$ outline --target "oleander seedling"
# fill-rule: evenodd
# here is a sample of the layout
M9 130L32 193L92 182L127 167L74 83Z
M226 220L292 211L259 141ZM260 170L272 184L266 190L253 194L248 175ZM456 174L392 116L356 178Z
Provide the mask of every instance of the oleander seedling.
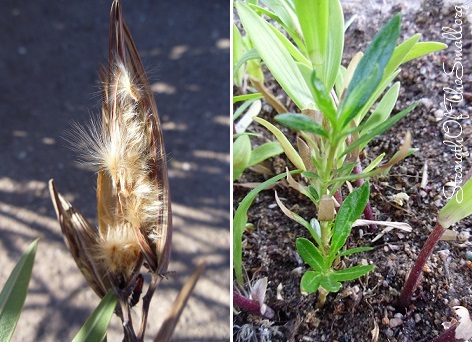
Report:
M385 154L381 154L362 170L359 156L369 142L389 129L416 107L415 102L399 113L392 114L400 89L400 83L393 81L400 71L399 66L411 60L445 48L444 44L433 42L419 42L421 34L416 34L397 45L400 34L401 16L397 14L381 28L365 51L354 55L347 67L341 66L344 44L345 23L340 0L266 0L263 7L254 2L234 2L244 37L250 40L252 48L243 55L234 68L240 68L248 61L256 59L262 62L297 109L289 112L284 106L273 107L279 112L274 119L280 124L298 132L295 147L275 124L256 116L254 121L269 130L280 144L294 168L284 176L278 175L259 187L259 191L285 177L289 185L311 200L317 210L317 216L307 220L287 208L276 194L277 203L283 212L308 230L312 240L300 237L296 241L297 252L312 269L302 275L301 291L311 293L318 292L318 306L323 306L328 292L338 292L344 281L357 279L373 269L375 265L357 265L341 269L340 258L356 253L368 251L370 247L344 249L353 226L362 223L358 220L364 211L367 219L371 219L369 200L369 183L364 181L374 176L386 174L391 168L413 152L410 134L406 133L400 148L388 161L384 161ZM247 216L245 210L256 195L254 189L236 210L234 221L234 269L237 282L242 286L241 240ZM344 200L341 191L347 183L354 183L355 188ZM366 219L365 224L374 223Z

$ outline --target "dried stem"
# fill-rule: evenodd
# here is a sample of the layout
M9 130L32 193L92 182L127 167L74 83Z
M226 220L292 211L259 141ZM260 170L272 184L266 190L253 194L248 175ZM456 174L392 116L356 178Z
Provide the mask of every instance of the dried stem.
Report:
M460 340L456 340L455 335L457 325L454 325L444 331L431 342L445 342L458 341Z
M415 263L412 268L404 285L401 293L399 299L398 304L401 308L406 309L411 302L412 295L416 288L419 283L422 270L432 253L434 248L445 231L446 229L442 227L438 222L435 227L429 236L419 254Z
M149 309L150 303L155 292L159 284L163 277L160 275L152 274L152 279L145 296L142 297L143 306L142 309L142 316L141 323L138 335L138 340L143 342L146 328Z
M125 338L123 339L127 342L137 342L138 340L134 331L132 320L130 312L130 308L128 302L128 297L124 290L118 290L118 296L121 308L122 314L122 322L124 333Z

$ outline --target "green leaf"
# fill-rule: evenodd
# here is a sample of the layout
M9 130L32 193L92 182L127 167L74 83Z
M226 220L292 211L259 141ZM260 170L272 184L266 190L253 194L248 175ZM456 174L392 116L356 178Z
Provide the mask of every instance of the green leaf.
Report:
M411 37L400 44L395 48L391 58L386 67L384 75L384 79L388 77L392 73L402 64L402 62L421 37L421 34L416 34Z
M333 100L329 92L326 88L323 82L319 79L314 70L312 74L312 79L311 79L314 90L315 100L316 104L319 109L330 122L335 129L338 127L338 123L336 115L336 109L334 105Z
M261 191L274 184L286 176L286 174L284 173L271 178L262 183L248 193L239 204L234 215L233 224L233 266L236 278L239 285L243 285L242 264L242 236L248 219L247 212L253 201ZM289 173L296 174L302 172L297 170Z
M320 285L320 280L322 276L321 274L314 271L307 271L302 277L300 287L301 285L301 290L302 292L313 293L317 291Z
M102 341L106 335L106 331L108 326L117 304L118 300L115 294L113 288L103 298L97 307L92 314L87 320L73 340L73 342Z
M0 341L10 341L16 327L19 318L23 308L28 291L28 287L32 272L34 261L39 239L37 239L29 245L20 258L13 270L10 274L0 294Z
M244 46L242 38L240 33L238 29L234 23L233 24L232 28L233 32L233 61L239 61L240 59L244 53ZM244 76L244 70L238 70L234 68L233 69L233 77L234 85L238 87L241 87L243 78Z
M347 89L344 103L350 103L350 106L342 105L341 113L340 117L344 127L350 122L349 118L355 117L357 113L366 103L382 80L385 68L391 57L400 32L400 15L397 14L376 34L372 42L366 50L356 69ZM370 82L370 87L363 86L364 90L362 94L356 89L363 83ZM356 98L355 104L348 99L354 94Z
M233 181L237 180L248 166L251 156L251 147L250 138L246 135L242 135L236 139L233 144Z
M338 292L342 286L342 284L334 278L332 273L328 274L323 274L321 278L320 279L320 286L324 288L326 290L330 292Z
M233 69L233 73L235 76L237 72L238 72L242 65L243 65L249 61L252 60L256 60L261 59L256 49L251 49L243 54L235 65Z
M329 10L328 25L329 39L328 39L321 72L321 76L327 89L331 90L333 87L341 67L342 57L344 45L344 18L341 4L339 0L329 0Z
M297 238L296 242L296 246L297 250L304 261L311 267L316 271L321 272L325 271L327 267L326 266L323 256L319 250L312 242L305 238Z
M401 119L404 117L416 107L418 103L414 103L407 108L401 112L395 115L390 118L372 129L368 132L364 133L360 136L358 140L349 145L346 149L344 149L341 155L346 155L354 149L359 146L364 146L371 140L375 137L381 134L397 123Z
M279 142L289 160L299 169L306 172L306 168L300 156L289 141L281 131L276 127L267 121L258 117L254 117L253 120L262 125L274 134L274 135Z
M400 87L400 83L396 82L387 92L383 97L381 101L379 102L371 116L362 124L362 131L359 135L363 135L363 132L368 132L371 128L376 126L384 122L388 118L394 107L396 103L398 96ZM365 145L359 147L362 149Z
M418 42L413 48L407 55L402 62L402 64L412 60L426 55L432 53L445 49L448 47L446 44L438 42Z
M328 134L324 128L310 117L308 115L296 113L287 113L285 114L280 114L275 116L274 119L281 124L291 129L298 131L304 131L309 132L328 138Z
M363 182L365 183L348 195L341 205L335 219L334 228L333 226L330 254L330 259L333 261L337 253L344 245L352 229L352 225L362 214L369 200L370 188L369 182Z
M252 150L248 164L248 168L249 167L256 165L267 159L283 153L283 149L278 142L268 142Z
M287 50L284 45L270 27L268 23L261 18L245 4L238 1L235 5L242 23L246 31L258 52L261 57L274 77L287 94L300 109L313 108L314 102L311 93L300 72L295 62Z
M270 26L270 27L274 33L290 54L294 59L296 61L303 64L304 65L311 66L311 64L309 60L305 57L299 49L297 49L285 35L276 28L271 25Z
M337 255L341 257L351 255L357 253L373 250L373 247L359 247L357 248L349 249L342 252Z
M356 266L348 268L341 270L335 271L331 275L332 278L338 281L347 281L356 279L366 274L374 269L376 267L373 265L363 265L359 266Z
M233 104L239 102L245 101L249 102L246 108L254 101L258 99L263 98L263 95L260 93L254 93L250 94L247 94L235 96L233 96ZM242 104L241 107L243 106Z
M468 216L472 214L472 178L469 178L463 186L455 182L451 190L443 187L443 192L449 200L447 204L440 210L438 217L438 222L442 227L446 229ZM470 174L472 171L469 171L469 176Z
M314 65L320 65L324 62L323 59L326 49L328 37L329 0L294 0L295 10L299 21L308 55Z

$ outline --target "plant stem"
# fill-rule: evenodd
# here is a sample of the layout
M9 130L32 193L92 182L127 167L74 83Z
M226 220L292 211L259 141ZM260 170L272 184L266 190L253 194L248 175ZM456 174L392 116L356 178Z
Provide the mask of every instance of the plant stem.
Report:
M444 331L431 342L446 342L457 341L455 337L455 332L457 325L454 325Z
M142 316L141 323L139 331L138 336L139 341L143 341L147 323L148 314L150 303L159 283L162 279L162 275L157 275L153 273L152 276L151 282L149 286L145 296L141 298L143 303Z
M398 304L401 308L406 309L411 302L412 295L419 283L422 270L432 253L434 248L445 231L446 229L442 227L438 222L435 227L429 236L419 254L415 263L412 268L404 285L401 293L399 299Z
M318 289L318 296L317 301L316 308L320 309L321 308L325 305L326 299L329 292L322 287L320 286Z

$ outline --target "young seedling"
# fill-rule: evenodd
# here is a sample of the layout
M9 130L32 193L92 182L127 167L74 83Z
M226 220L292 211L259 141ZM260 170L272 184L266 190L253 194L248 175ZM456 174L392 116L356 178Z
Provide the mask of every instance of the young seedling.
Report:
M287 157L303 177L296 179L287 175L289 185L310 199L317 208L318 217L307 221L289 210L277 199L280 208L291 218L306 227L316 244L306 239L297 239L297 249L302 257L313 269L302 277L301 287L303 291L310 292L320 290L319 305L323 304L326 293L339 291L342 281L356 279L372 269L373 265L357 266L353 269L337 270L335 260L345 255L368 250L364 248L354 249L343 254L342 250L353 224L367 207L366 214L372 218L368 203L369 183L360 184L371 177L387 173L391 167L412 153L410 136L408 131L399 150L389 161L384 162L384 154L377 157L363 171L360 167L360 153L371 140L385 132L415 108L416 103L397 114L391 115L399 94L400 86L399 82L390 85L399 72L399 67L408 61L445 48L445 44L431 42L419 43L420 35L415 35L396 46L400 33L400 15L395 15L375 36L365 52L356 54L346 68L341 65L344 42L344 19L340 1L316 0L294 0L293 4L287 1L276 2L268 1L264 7L237 1L235 5L243 27L254 48L246 53L240 60L262 60L272 75L301 113L281 113L274 118L277 122L298 132L296 149L276 125L256 116L255 121L269 130L279 142ZM359 181L358 186L343 202L339 191L346 183ZM262 14L277 22L280 29L263 19ZM342 203L337 213L335 198ZM235 263L235 274L240 273L239 266ZM351 212L348 220L345 212Z
M435 247L447 228L458 222L464 218L472 214L472 171L471 169L463 180L466 183L461 186L458 183L453 196L443 208L439 212L436 225L426 241L408 275L398 301L399 307L406 309L410 304L414 292L421 280L422 271L433 251Z

